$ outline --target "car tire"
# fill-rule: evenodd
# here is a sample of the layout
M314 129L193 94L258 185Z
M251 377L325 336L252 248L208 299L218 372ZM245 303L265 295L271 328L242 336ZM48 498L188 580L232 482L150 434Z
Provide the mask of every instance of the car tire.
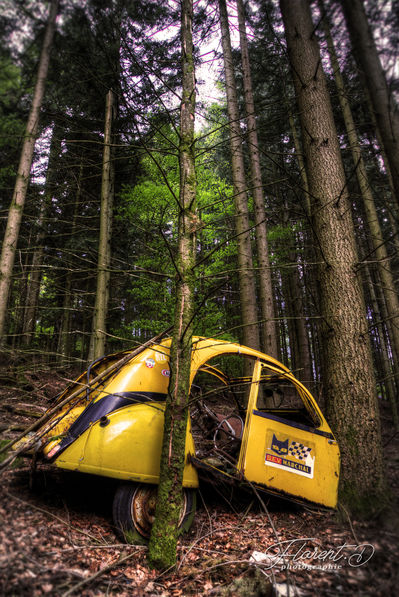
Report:
M117 533L120 539L127 543L138 545L145 545L148 543L154 518L158 485L143 484L141 483L126 483L119 486L115 493L113 504L113 518ZM184 488L184 501L179 524L179 534L188 531L194 519L196 507L196 490Z

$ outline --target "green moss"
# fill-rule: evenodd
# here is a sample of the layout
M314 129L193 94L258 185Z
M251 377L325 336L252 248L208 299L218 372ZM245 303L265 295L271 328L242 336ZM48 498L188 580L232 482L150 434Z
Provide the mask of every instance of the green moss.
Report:
M174 536L173 528L169 528L169 535L166 528L161 542L160 540L155 544L150 541L149 552L149 562L150 568L154 568L158 570L164 570L172 568L176 565L176 555L177 537Z
M10 440L2 439L0 439L0 449L2 449L10 443Z
M130 530L124 529L123 532L123 536L127 544L128 543L134 545L147 545L147 540L143 537L137 532Z
M358 443L358 431L351 426L349 426L346 430L344 434L346 444L354 456L358 456L359 452Z
M225 587L222 588L220 594L223 597L266 597L274 594L273 585L269 580L260 570L250 568L246 573L246 574L236 579L231 583Z
M341 481L339 489L339 503L342 507L344 520L348 514L354 515L360 519L367 519L377 517L385 510L389 507L391 499L389 491L384 491L376 486L374 493L369 491L366 494L361 492L352 481Z
M10 468L18 468L22 466L23 466L23 459L18 457L11 463ZM0 463L4 461L9 455L9 454L6 449L5 451L0 454ZM0 449L4 448L6 446L10 443L9 440L3 440L0 440Z

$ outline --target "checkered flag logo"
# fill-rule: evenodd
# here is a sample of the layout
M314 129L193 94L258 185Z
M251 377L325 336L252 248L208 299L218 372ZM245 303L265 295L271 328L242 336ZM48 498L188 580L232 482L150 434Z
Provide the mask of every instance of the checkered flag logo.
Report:
M288 451L290 455L300 460L306 460L307 456L310 454L311 450L312 449L306 446L301 443L292 441Z

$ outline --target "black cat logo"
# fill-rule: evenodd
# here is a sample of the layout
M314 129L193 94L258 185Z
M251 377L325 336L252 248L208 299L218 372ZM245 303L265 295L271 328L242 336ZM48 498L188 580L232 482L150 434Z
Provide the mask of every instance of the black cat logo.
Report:
M287 438L285 441L281 441L277 439L275 435L273 433L273 437L271 447L272 451L273 451L279 455L287 455L288 453L288 445L289 441Z

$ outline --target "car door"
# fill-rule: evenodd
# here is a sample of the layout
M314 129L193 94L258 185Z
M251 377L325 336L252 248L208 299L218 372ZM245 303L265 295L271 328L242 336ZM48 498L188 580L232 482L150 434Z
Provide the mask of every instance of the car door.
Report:
M258 360L255 365L240 454L238 468L247 480L275 491L330 507L336 507L339 475L339 451L337 443L323 415L309 391L290 373L282 373L269 364Z

